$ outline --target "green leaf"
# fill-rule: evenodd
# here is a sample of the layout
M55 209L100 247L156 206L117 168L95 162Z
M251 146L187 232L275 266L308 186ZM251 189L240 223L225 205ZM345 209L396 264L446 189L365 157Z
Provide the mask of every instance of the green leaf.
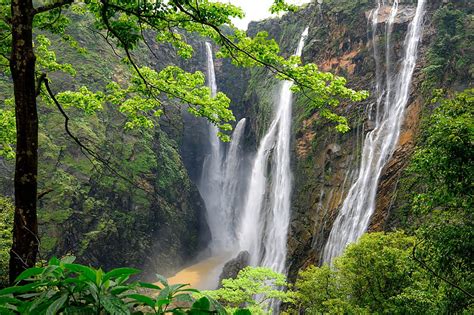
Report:
M155 301L151 298L143 295L137 294L128 294L130 295L126 295L126 297L133 299L137 301L145 304L153 308L155 305Z
M128 315L131 313L125 304L125 303L116 297L112 296L106 296L101 298L101 301L104 308L108 313L115 315Z
M63 294L60 298L56 300L52 303L50 305L46 311L46 315L54 315L62 308L68 297L68 296L67 292L66 294Z
M141 287L150 289L161 290L162 288L156 285L150 283L142 282L138 282L138 286Z
M89 267L77 264L64 264L65 268L69 269L69 270L78 274L85 277L88 280L94 283L96 282L96 271L93 269Z
M210 309L210 302L208 298L207 297L203 297L193 303L192 308L192 310L209 311Z
M8 308L6 307L9 305L3 305L1 306L0 307L0 314L4 315L8 315L13 314L11 315L17 314L17 312L13 312L15 311Z
M129 286L115 286L117 287L113 287L110 291L110 293L114 295L118 295L129 290L131 290L131 287Z
M40 274L43 272L44 268L38 267L32 267L22 272L15 280L16 283L29 278Z
M4 289L0 290L0 296L15 293L24 293L30 291L35 288L39 286L40 285L36 282L34 282L21 286L16 286L8 287Z
M11 303L15 304L19 302L21 302L21 301L15 298L11 297L6 297L0 296L0 305L5 305L3 304Z
M116 278L122 276L129 276L137 274L141 272L139 269L131 268L116 268L106 273L103 278L103 282L104 282L110 279Z
M48 264L49 266L54 265L58 265L60 264L60 260L58 258L54 257L53 257L49 260Z
M237 315L251 315L251 314L250 310L246 309L240 309L236 311L232 314Z

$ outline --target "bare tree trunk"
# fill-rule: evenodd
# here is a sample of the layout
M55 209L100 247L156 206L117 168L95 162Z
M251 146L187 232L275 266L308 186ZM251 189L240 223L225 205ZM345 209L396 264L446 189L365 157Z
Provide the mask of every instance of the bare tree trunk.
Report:
M14 86L17 140L15 176L14 182L15 194L15 208L13 234L13 244L10 252L9 273L11 284L21 272L35 264L39 246L36 202L37 196L38 142L38 121L36 101L35 72L35 58L32 39L32 24L34 14L32 0L12 0L11 4L12 44L12 51L10 63Z

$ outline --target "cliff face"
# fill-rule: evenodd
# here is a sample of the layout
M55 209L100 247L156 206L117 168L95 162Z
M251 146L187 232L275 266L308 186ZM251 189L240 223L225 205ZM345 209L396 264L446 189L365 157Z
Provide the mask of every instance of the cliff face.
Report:
M297 96L294 103L293 158L294 185L292 199L292 213L288 243L288 262L290 279L294 279L298 270L310 264L318 264L333 223L352 183L356 178L365 134L375 127L368 119L368 108L376 102L372 96L361 104L344 104L337 110L349 119L351 130L345 134L337 133L331 124L321 119L317 113L308 116L305 112L306 99ZM324 1L323 6L311 5L296 13L286 15L281 18L251 24L250 32L265 30L279 42L286 55L291 54L303 29L309 25L309 36L303 52L303 62L315 62L321 69L346 77L351 88L368 90L374 95L375 83L375 65L372 40L369 36L371 26L368 20L371 11L377 5L371 1ZM399 140L394 153L383 169L378 185L375 213L371 217L369 231L385 230L399 226L393 219L403 201L397 192L404 189L400 185L400 179L414 149L422 118L430 112L426 81L431 80L431 88L438 87L462 89L472 82L472 73L462 69L443 68L439 78L451 78L447 80L428 77L426 69L434 64L433 48L441 35L436 31L440 24L439 16L447 12L461 11L465 13L459 21L450 21L472 29L469 17L472 12L472 5L465 1L439 1L428 2L422 43L419 48L419 55ZM271 116L272 98L278 85L263 71L253 71L249 80L249 85L243 101L249 106L245 111L250 118L251 134L259 139ZM393 38L394 59L400 60L403 53L403 43L408 25L415 13L415 4L411 1L401 1L398 13L394 23ZM391 11L386 7L379 16L379 30L383 28ZM470 48L461 48L461 54L468 53Z
M107 163L91 160L64 132L64 118L52 107L40 103L40 137L39 192L45 194L38 202L42 260L54 255L75 254L80 262L108 269L121 266L130 266L143 268L151 274L172 272L192 259L206 246L209 236L204 216L205 210L203 202L184 165L179 149L183 133L183 123L179 114L170 110L154 129L136 131L124 130L124 116L111 105L94 115L88 115L73 108L67 108L72 132ZM51 84L55 92L87 86L91 91L102 91L112 79L124 84L130 79L130 72L102 37L90 30L90 21L86 17L74 16L73 26L68 31L88 53L80 54L73 48L63 44L59 38L49 35L54 43L51 48L55 51L59 61L73 64L79 74L75 78L56 73ZM148 37L150 47L160 58L156 58L143 46L133 53L136 61L159 70L168 65L190 66L185 64L170 46L156 44L151 33ZM12 195L13 161L0 160L0 191L5 195ZM1 86L4 96L8 94L7 87Z

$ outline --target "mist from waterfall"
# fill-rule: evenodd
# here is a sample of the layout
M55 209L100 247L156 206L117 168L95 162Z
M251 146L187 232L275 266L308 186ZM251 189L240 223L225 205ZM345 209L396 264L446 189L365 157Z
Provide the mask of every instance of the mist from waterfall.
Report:
M377 31L379 12L385 1L378 0L377 8L371 13L372 23L372 36L374 48L374 55L376 66L376 86L375 90L376 102L375 128L366 135L363 147L358 177L351 187L335 220L323 253L323 262L330 264L335 257L339 256L347 245L357 240L367 229L370 218L375 209L375 200L379 179L383 168L393 154L398 140L406 106L408 102L411 83L417 59L417 52L423 29L423 21L426 0L418 0L416 11L413 19L409 25L404 44L404 55L398 73L392 59L391 35L399 7L399 1L395 0L392 5L390 15L386 23L385 34L386 42L385 63L386 75L384 79L382 64L377 46Z
M276 109L273 120L267 132L260 142L258 150L254 160L240 227L239 232L240 246L242 250L247 250L250 254L251 265L257 265L269 267L278 272L285 273L288 225L290 217L290 201L292 178L290 167L290 149L292 114L292 95L291 88L293 83L285 80L281 85L279 95L279 102ZM306 28L301 36L295 55L301 56L305 41L308 34L308 28Z
M207 221L210 229L212 239L211 240L210 247L213 254L218 254L224 251L230 251L235 248L237 243L236 236L237 213L240 193L239 181L242 161L241 144L245 128L246 118L239 121L234 130L231 141L227 148L220 140L217 135L218 131L217 127L208 122L208 133L210 148L209 153L204 160L201 177L198 187L206 206ZM217 87L214 66L212 47L210 43L206 42L207 70L208 85L214 97L217 92Z

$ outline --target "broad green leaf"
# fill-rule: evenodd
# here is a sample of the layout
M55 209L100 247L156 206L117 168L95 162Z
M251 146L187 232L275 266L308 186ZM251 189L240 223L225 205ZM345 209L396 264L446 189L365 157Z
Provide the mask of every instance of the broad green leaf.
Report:
M117 286L110 289L111 294L115 295L119 295L123 293L124 292L131 290L130 286Z
M0 314L4 315L8 315L13 314L11 315L18 314L15 309L9 308L12 307L7 304L5 305L0 305Z
M60 298L56 300L52 303L50 305L47 309L46 311L46 315L54 315L58 313L58 311L62 308L68 297L68 296L67 292L66 294L63 294Z
M153 308L155 305L155 301L151 298L143 295L137 294L128 294L130 295L125 295L125 297L133 299L137 301L145 304Z
M44 268L38 267L32 267L22 272L15 280L16 283L29 278L40 274L43 272Z
M106 311L111 314L116 315L129 315L130 313L129 309L128 308L124 302L116 297L112 296L104 296L106 297L101 297L101 302Z
M21 301L15 298L11 297L0 296L0 305L2 305L6 304L11 303L15 304L21 302Z
M52 257L49 261L48 264L49 266L54 265L58 265L60 264L60 260L56 257Z
M201 297L200 299L193 303L192 308L193 310L208 311L210 310L210 302L208 298L206 297Z
M169 305L172 301L168 299L157 299L155 305L155 307L159 307L158 308L165 305Z
M65 268L69 269L69 270L78 274L81 276L83 276L88 280L94 283L96 282L96 271L93 269L89 267L83 265L75 264L64 264Z
M129 276L137 274L141 272L139 269L131 268L117 268L108 272L104 275L103 279L104 283L106 280L112 279L123 276Z
M154 284L143 282L138 282L139 287L147 288L150 289L161 290L162 288Z

